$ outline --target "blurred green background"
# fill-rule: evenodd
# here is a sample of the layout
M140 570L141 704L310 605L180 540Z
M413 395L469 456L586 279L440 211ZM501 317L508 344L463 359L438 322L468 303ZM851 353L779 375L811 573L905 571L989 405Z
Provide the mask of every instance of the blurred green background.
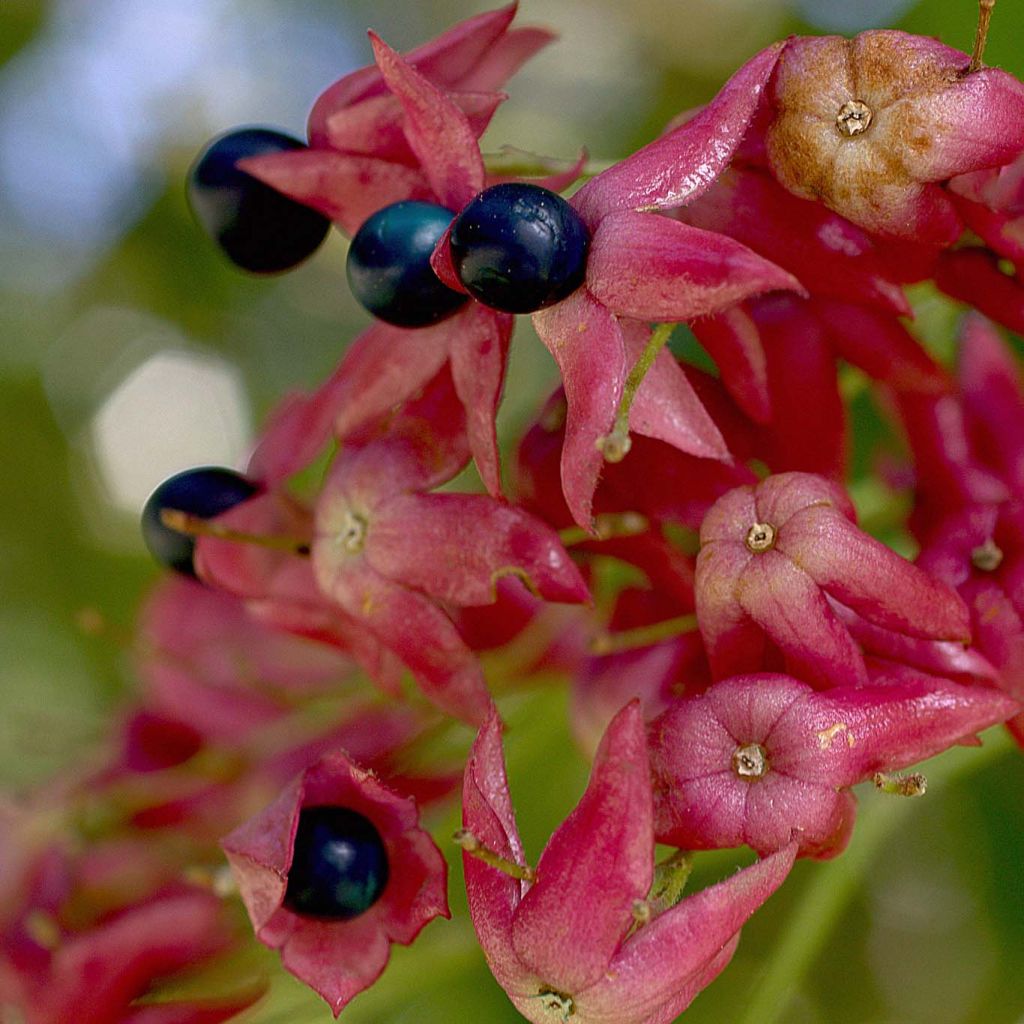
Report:
M181 187L190 160L208 137L241 123L273 124L301 136L308 106L327 83L368 61L367 26L403 50L484 6L459 0L414 4L389 0L1 0L0 22L0 783L15 791L41 782L97 744L109 713L130 686L122 649L139 597L157 576L138 540L137 513L150 489L174 470L201 463L239 464L265 411L286 389L318 382L367 319L346 292L340 234L298 271L277 279L249 279L232 271L193 227ZM953 751L936 771L950 780L895 815L882 797L865 793L865 815L849 855L830 865L805 865L749 927L734 966L686 1014L689 1021L743 1021L785 973L764 974L783 937L809 950L808 964L778 1020L895 1024L1013 1024L1024 1019L1024 772L1019 756L999 743L988 754ZM899 25L969 51L977 13L973 0L802 0L523 0L519 21L552 24L563 38L520 73L484 142L568 157L584 143L597 160L626 155L680 111L708 99L732 69L758 48L785 34ZM412 950L398 949L384 982L345 1011L355 1021L519 1020L483 966L465 915L457 871L451 883L457 923L432 925ZM511 708L510 769L531 856L582 790L587 771L571 747L558 697ZM537 344L522 330L502 423L513 426L536 407L552 368ZM987 61L1024 73L1024 5L1003 0L995 13ZM262 1024L328 1020L327 1008L287 978L251 1019ZM703 874L728 871L731 861L711 857Z

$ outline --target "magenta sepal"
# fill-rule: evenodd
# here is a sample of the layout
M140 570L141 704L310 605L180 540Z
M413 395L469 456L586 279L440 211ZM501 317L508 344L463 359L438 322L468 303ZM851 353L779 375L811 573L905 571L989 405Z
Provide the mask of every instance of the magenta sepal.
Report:
M569 408L562 467L563 492L577 524L590 530L593 494L604 463L600 442L612 429L630 363L626 359L625 320L632 318L673 322L721 312L743 299L778 289L803 290L794 277L731 239L692 228L656 212L684 205L707 190L727 165L752 118L781 49L782 43L761 52L745 64L699 114L585 184L569 201L591 229L592 239L585 284L564 300L533 315L534 326L559 365ZM711 454L693 447L691 438L708 432L690 404L675 411L673 432L682 427L679 441L661 429L646 431L694 454ZM442 276L452 270L440 257L434 264ZM653 372L665 373L666 362L660 359ZM637 401L645 401L642 387Z
M725 233L795 275L813 295L845 300L855 297L857 302L895 315L908 315L911 311L901 287L885 264L883 248L859 227L819 203L795 197L761 169L733 166L723 173L714 186L697 201L673 214L695 226Z
M593 229L605 215L615 211L666 209L684 205L707 191L728 164L747 129L785 44L777 43L752 57L725 84L714 99L691 119L594 178L573 197L573 205Z
M702 523L695 589L698 620L716 678L762 668L765 635L782 650L792 671L825 686L865 684L867 672L857 644L826 599L835 598L875 625L920 639L966 641L970 638L967 610L955 592L855 527L852 508L839 486L812 474L788 473L772 476L756 486L739 487L724 495L710 510Z
M532 1022L550 1021L553 1006L584 1024L666 1024L728 963L742 924L786 878L795 853L795 844L725 881L687 898L633 931L635 902L646 898L653 876L652 808L644 728L638 704L633 701L611 721L597 753L589 785L580 803L553 835L541 856L534 882L519 881L468 855L463 855L471 915L483 950L493 973L519 1011ZM478 735L465 771L463 825L477 840L510 861L524 863L503 765L500 721L494 712Z
M484 168L475 133L464 112L447 98L444 92L403 60L372 31L370 37L376 61L387 86L398 99L405 113L404 133L439 203L457 211L484 187Z
M450 90L475 91L491 91L497 88L530 56L553 38L550 32L534 29L509 30L518 5L514 3L477 15L457 24L434 39L409 52L403 59L421 74L436 84ZM348 74L328 88L315 102L308 120L309 139L313 146L344 145L344 139L335 139L331 127L331 117L359 102L386 92L383 76L377 66L371 65Z
M383 207L404 200L432 201L433 192L423 172L419 169L360 154L339 153L332 150L312 149L270 154L239 161L239 168L285 195L317 210L341 226L347 234L354 234L369 216Z
M724 234L703 230L667 217L654 217L642 212L618 211L603 217L594 232L587 264L587 287L594 297L618 315L644 320L668 322L691 319L724 309L750 296L774 290L803 291L800 283L790 274Z
M995 470L1015 495L1024 498L1024 380L1009 348L993 325L977 314L972 314L965 319L962 329L958 372L968 424L968 429L975 447L984 463Z
M373 984L387 965L392 941L409 945L427 923L438 916L450 917L446 893L447 863L428 833L419 827L417 806L411 799L399 796L337 751L322 758L289 784L268 808L233 831L222 842L258 940L281 952L282 965L325 998L336 1016L353 997ZM380 835L388 856L389 878L379 899L361 915L346 921L332 921L306 917L283 906L300 810L320 805L348 808L369 819Z
M463 405L470 449L489 494L501 494L500 463L494 419L500 402L514 318L473 303L436 326L409 329L376 322L354 341L328 380L315 391L288 395L272 416L249 462L248 476L265 484L277 484L313 461L331 439L363 434L386 421L396 407L417 393L449 362L456 393Z
M650 724L650 736L657 838L692 850L749 845L760 853L782 848L796 835L802 856L833 857L845 847L854 823L857 802L848 788L880 771L905 768L1018 713L1021 705L993 688L960 685L899 669L873 676L870 685L819 692L789 676L766 673L734 677L715 684L705 694L676 703Z
M998 257L986 249L975 247L967 247L943 253L936 268L935 281L938 288L947 294L973 307L981 313L1017 333L1024 333L1024 285L1017 277L1004 274L1000 268Z

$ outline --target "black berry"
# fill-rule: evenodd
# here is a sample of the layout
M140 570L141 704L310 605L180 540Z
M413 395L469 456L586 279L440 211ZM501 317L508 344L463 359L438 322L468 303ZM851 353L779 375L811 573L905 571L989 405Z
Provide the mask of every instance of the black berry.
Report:
M508 312L523 313L542 309L568 296L583 283L590 240L586 226L572 207L554 192L529 183L503 183L484 190L463 209L451 227L451 259L462 283L472 295L485 305Z
M329 806L305 807L300 813L284 902L288 909L307 916L333 920L349 920L367 911L381 897L389 877L388 859L384 844L375 826L363 815L345 808Z
M432 251L454 217L451 211L437 204L411 200L393 204L376 212L365 221L352 240L347 259L347 275L352 292L360 303L373 315L389 323L404 327L420 327L437 322L450 315L467 301L466 296L448 288L439 280L430 265Z
M331 222L320 213L282 194L236 167L236 163L245 158L305 148L301 141L268 128L250 127L236 130L211 141L199 156L189 172L187 190L190 205L197 220L233 263L245 270L255 273L274 273L290 269L311 255L324 240Z
M253 496L257 491L257 487L240 474L229 469L217 467L200 467L179 473L163 482L149 497L143 509L141 521L143 537L150 552L159 563L186 575L195 576L193 565L194 538L169 527L162 522L161 512L166 509L178 510L204 519L215 517Z

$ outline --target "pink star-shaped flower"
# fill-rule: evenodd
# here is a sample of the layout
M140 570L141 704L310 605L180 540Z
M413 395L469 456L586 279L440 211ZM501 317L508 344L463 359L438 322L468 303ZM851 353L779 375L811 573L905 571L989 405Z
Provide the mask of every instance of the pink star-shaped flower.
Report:
M762 669L767 637L784 653L790 671L824 686L865 684L867 676L863 655L829 600L848 606L869 622L900 634L924 639L968 641L970 637L966 608L953 591L857 528L851 503L837 485L812 474L786 472L729 492L710 509L702 526L696 576L697 616L716 678Z
M284 967L319 992L337 1015L349 1000L374 983L386 967L392 942L409 945L428 922L438 916L449 917L446 890L447 864L431 837L418 826L418 813L413 800L398 796L337 751L308 768L288 786L267 809L232 832L222 841L258 939L271 948L279 949ZM301 809L326 806L351 810L372 822L383 843L389 867L388 879L379 898L366 911L348 920L323 920L298 913L283 906Z
M346 76L319 97L309 121L311 149L246 160L239 166L278 190L325 213L353 234L368 216L391 203L411 199L435 202L456 211L494 179L487 177L477 141L505 94L495 91L527 59L551 40L551 33L537 28L511 29L515 4L465 21L403 59L371 32L376 64ZM270 482L287 476L312 459L332 433L340 439L377 420L414 394L448 362L464 407L471 449L487 489L496 496L501 490L495 423L514 318L472 303L437 325L412 329L377 322L356 339L331 377L313 393L292 395L278 411L265 444L255 454L250 470L255 477ZM543 182L561 188L578 175L578 165ZM277 437L287 437L289 444L276 444Z
M415 401L408 404L378 432L350 438L332 463L312 520L280 494L251 499L228 512L219 521L251 532L287 535L310 541L310 559L204 536L197 545L197 571L205 579L270 608L275 622L309 635L336 635L386 688L400 694L391 663L379 663L382 649L410 667L424 693L441 709L471 722L483 721L490 701L476 658L459 633L445 606L487 605L496 599L496 583L505 576L515 576L541 597L551 601L580 602L589 598L585 583L553 530L524 511L490 496L428 492L453 478L469 461L462 408L446 370ZM290 526L273 520L280 509L292 510Z
M714 684L705 694L677 702L650 724L650 737L655 796L655 828L658 839L691 850L749 845L760 853L783 848L795 833L802 856L831 857L843 851L853 827L857 800L848 788L880 771L904 768L1015 714L1021 706L998 690L901 673L877 675L869 686L836 688L821 693L787 675L763 674L734 677Z
M778 45L755 56L728 81L715 99L691 120L589 181L569 201L592 234L584 283L567 298L533 314L533 324L559 366L569 408L561 467L565 498L576 523L590 529L593 493L604 463L601 441L611 433L629 372L651 336L645 321L686 321L727 308L746 297L777 289L801 289L795 278L727 236L695 228L659 214L693 200L709 188L734 153L748 125L781 50ZM686 453L729 462L730 456L724 440L674 358L663 349L641 385L629 412L629 428L637 433L664 440ZM463 289L450 260L446 237L440 240L433 262L439 277L451 288Z

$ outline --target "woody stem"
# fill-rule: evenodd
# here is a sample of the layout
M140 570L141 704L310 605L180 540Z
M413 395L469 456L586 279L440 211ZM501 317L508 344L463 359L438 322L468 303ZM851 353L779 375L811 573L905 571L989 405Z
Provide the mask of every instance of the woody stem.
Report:
M979 0L979 14L972 57L968 69L968 74L978 71L982 66L982 61L992 14L996 0Z

